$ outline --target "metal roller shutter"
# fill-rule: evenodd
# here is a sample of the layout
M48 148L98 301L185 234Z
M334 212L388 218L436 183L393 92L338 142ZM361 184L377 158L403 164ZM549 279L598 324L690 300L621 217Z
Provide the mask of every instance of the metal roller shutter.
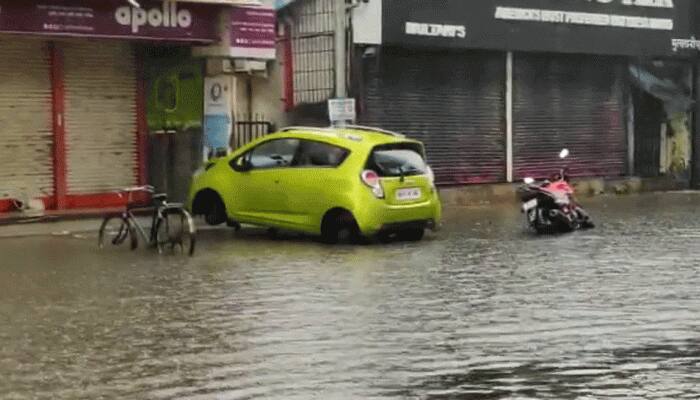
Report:
M68 194L87 194L108 192L114 189L137 184L137 123L136 100L137 86L135 60L130 44L101 42L97 43L70 43L63 45L65 72L65 105Z
M528 176L540 178L555 172L563 163L557 158L561 148L568 148L572 153L566 164L570 167L572 176L620 176L626 172L627 144L623 98L623 65L620 60L608 57L517 54L514 58L514 175L518 179Z
M51 196L54 190L53 172L52 93L50 75L50 64L47 43L40 41L14 38L0 40L0 199Z
M660 175L661 169L660 157L661 153L661 127L666 118L665 112L661 101L635 87L632 91L635 104L634 117L634 127L635 131L634 148L634 174L643 177L655 177Z
M496 182L505 181L505 54L484 52L454 53L440 52L422 52L394 49L386 49L378 58L365 60L363 106L361 119L364 123L402 132L425 143L429 160L435 172L437 183L443 185Z

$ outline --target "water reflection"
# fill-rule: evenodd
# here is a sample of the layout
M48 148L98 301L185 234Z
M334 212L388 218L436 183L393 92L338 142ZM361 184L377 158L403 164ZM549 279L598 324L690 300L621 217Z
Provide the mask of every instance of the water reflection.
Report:
M398 243L387 246L327 247L304 238L269 239L260 233L204 232L196 258L160 257L149 252L97 251L92 238L58 237L0 241L0 398L92 399L96 398L205 399L217 398L342 399L372 398L501 399L699 398L700 394L699 283L697 268L700 232L698 195L676 194L590 201L599 229L566 236L537 238L523 233L521 217L513 208L484 208L450 213L445 231L420 243Z

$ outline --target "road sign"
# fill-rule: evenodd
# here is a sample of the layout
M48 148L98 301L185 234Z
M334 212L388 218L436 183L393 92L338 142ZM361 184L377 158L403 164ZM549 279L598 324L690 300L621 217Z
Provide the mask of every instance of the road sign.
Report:
M356 118L356 102L354 98L340 98L338 99L328 99L328 105L329 119L331 123L355 122Z

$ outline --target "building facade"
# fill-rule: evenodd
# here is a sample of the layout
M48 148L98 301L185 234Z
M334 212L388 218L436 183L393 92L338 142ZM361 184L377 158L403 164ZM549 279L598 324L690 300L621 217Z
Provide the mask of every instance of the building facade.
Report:
M544 177L557 167L557 154L562 147L571 149L571 166L573 175L611 177L627 175L655 176L667 173L686 180L690 171L694 53L685 50L693 33L695 3L685 0L643 2L631 1L482 0L477 2L425 0L371 0L358 6L353 13L354 53L351 74L353 83L351 95L359 100L362 122L400 131L424 141L439 184L448 185L517 181L527 176Z
M327 99L348 96L357 98L360 122L402 131L424 141L441 185L454 185L516 181L526 176L543 177L557 165L556 155L562 146L572 149L573 175L609 177L626 176L669 177L683 184L700 184L700 152L691 151L700 145L700 126L696 123L698 72L700 6L689 0L564 0L405 1L393 0L340 1L346 12L342 16L336 0L277 0L280 90L286 113L282 119L290 124L327 124Z
M193 48L212 46L222 41L218 23L231 6L245 1L215 1L199 0L179 1L139 0L138 7L125 0L55 0L25 1L1 0L0 31L0 179L0 211L12 210L15 200L39 199L47 209L63 209L87 207L105 207L124 203L124 199L115 194L115 189L149 183L149 137L160 129L177 128L178 121L184 121L191 128L201 129L202 87L205 61L190 57ZM160 67L162 73L187 82L173 85L158 72L158 54L176 54L183 65L175 71ZM174 113L177 105L172 99L188 100L190 104ZM173 96L161 95L169 90L186 91Z

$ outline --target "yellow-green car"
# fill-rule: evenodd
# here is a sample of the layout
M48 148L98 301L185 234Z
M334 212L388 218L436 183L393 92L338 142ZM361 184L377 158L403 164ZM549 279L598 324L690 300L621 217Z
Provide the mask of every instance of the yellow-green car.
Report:
M422 143L393 132L368 127L347 126L340 128L291 127L257 140L224 157L209 162L195 173L186 206L194 215L203 215L208 224L217 225L226 222L230 225L249 224L272 228L297 231L320 236L329 243L356 239L362 236L386 238L397 237L401 240L421 240L426 228L435 229L440 224L441 206L432 171L425 161L425 152Z

